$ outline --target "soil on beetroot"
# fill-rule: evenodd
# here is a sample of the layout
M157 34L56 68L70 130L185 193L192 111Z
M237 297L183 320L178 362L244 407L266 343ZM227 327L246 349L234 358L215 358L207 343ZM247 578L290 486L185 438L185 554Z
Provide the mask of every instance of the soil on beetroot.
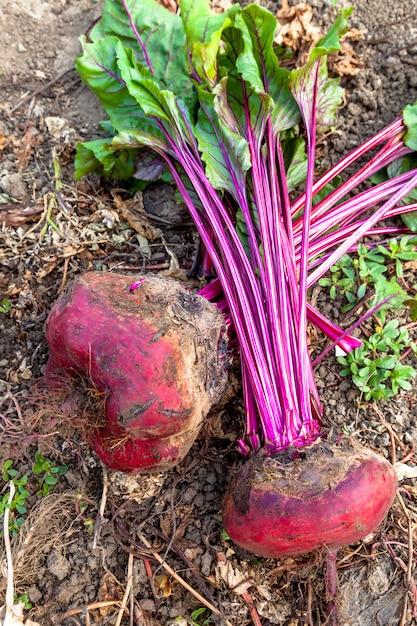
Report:
M238 385L232 375L228 403L213 415L189 455L176 470L135 480L104 472L95 457L80 440L48 438L27 448L15 464L20 473L30 470L36 448L70 468L55 490L59 497L44 500L32 495L28 503L44 530L29 536L32 551L17 551L16 578L17 594L27 593L34 608L27 615L44 626L80 624L115 624L128 579L129 552L133 553L133 604L129 604L121 624L217 623L221 619L209 611L193 613L203 605L159 566L139 539L144 536L169 565L221 612L223 618L235 624L251 622L247 592L252 599L263 624L294 626L324 624L326 617L322 554L279 562L257 559L233 545L222 531L220 508L227 478L238 459L233 444L243 422ZM0 314L0 390L2 423L19 424L18 408L25 406L31 385L42 373L47 357L43 326L52 302L74 276L86 270L103 269L127 272L162 271L193 287L196 283L186 277L197 245L193 228L170 187L156 184L132 200L127 193L95 178L75 184L71 175L75 141L95 135L102 112L72 69L79 34L87 30L99 14L100 6L93 0L34 0L9 3L0 1L0 80L3 99L0 104L0 218L0 298L11 300L11 311ZM344 80L348 98L336 133L328 141L323 159L333 159L394 118L404 104L417 98L417 19L413 0L385 4L377 0L355 0L354 27L367 30L364 40L355 45L364 62L364 69L356 76ZM417 623L415 609L414 561L408 567L407 519L398 501L379 534L339 554L341 624L352 626L403 626ZM417 441L417 406L415 390L375 409L360 404L357 392L340 375L331 357L318 369L318 382L327 410L327 426L354 433L362 442L387 457L401 459ZM314 0L316 24L327 24L334 11L326 1ZM314 293L321 308L336 321L340 310L327 301L325 292ZM104 519L98 514L104 481L109 481ZM407 480L408 493L417 495L415 481ZM58 184L54 177L54 163L62 169ZM4 593L4 580L0 582L0 595ZM100 602L99 608L85 608Z

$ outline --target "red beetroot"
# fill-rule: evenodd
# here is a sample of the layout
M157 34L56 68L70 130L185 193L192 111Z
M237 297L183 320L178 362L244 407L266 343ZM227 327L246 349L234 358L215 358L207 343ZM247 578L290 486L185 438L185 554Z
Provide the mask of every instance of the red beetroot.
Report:
M224 504L224 525L229 535L238 545L260 556L279 558L308 552L325 546L331 549L354 543L377 529L390 507L396 494L397 478L392 466L382 457L359 446L346 443L339 447L325 443L314 445L297 452L298 458L292 461L286 453L273 457L256 455L246 462L231 482Z
M213 404L220 398L226 383L225 358L225 329L222 315L206 300L189 292L173 280L148 274L131 290L132 277L120 274L91 272L78 277L67 293L59 298L49 315L46 332L50 351L45 377L52 390L55 382L62 384L62 378L84 379L86 386L105 393L105 406L100 428L90 428L89 439L103 461L111 468L128 471L164 470L181 461L196 438L203 420Z

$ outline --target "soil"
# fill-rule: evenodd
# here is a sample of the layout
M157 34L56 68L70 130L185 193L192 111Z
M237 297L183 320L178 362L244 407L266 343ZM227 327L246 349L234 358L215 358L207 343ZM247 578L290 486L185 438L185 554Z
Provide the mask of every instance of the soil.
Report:
M129 552L133 553L133 603L122 618L122 624L208 624L220 621L210 610L197 614L202 604L161 568L138 538L141 533L172 568L234 624L250 623L249 593L263 624L293 626L325 624L326 616L323 554L284 562L260 560L234 546L221 529L221 504L228 476L238 461L234 443L243 422L238 385L231 375L230 401L210 421L182 465L168 473L133 479L106 472L85 444L75 437L70 440L46 438L36 444L45 456L69 467L55 489L56 498L29 497L28 508L37 520L45 520L42 534L31 533L22 553L15 540L17 594L27 594L33 607L26 615L44 626L80 624L115 624L128 579ZM156 184L131 200L126 193L94 178L75 184L71 175L75 141L96 135L101 109L72 69L79 46L77 37L91 26L101 10L96 0L0 0L0 78L2 97L0 104L0 209L2 217L0 260L0 298L10 299L12 310L0 314L0 391L2 424L19 431L19 411L26 404L32 382L41 376L47 356L43 327L50 305L72 277L86 270L108 269L137 274L147 270L164 272L195 286L187 277L196 247L195 233L169 186ZM417 100L417 7L414 0L383 3L378 0L354 0L353 26L367 31L364 40L354 45L365 65L357 76L342 79L346 88L346 105L340 115L337 133L328 138L324 160L332 160L395 117L405 103ZM408 626L416 623L414 561L408 567L407 520L398 500L380 533L338 554L340 623L346 626ZM319 386L327 409L327 426L345 430L389 459L404 457L417 441L417 404L414 390L376 408L361 404L357 392L339 376L335 361L329 357L318 369ZM20 475L28 471L30 492L35 495L39 480L31 469L36 446L28 446L15 464ZM316 24L327 24L334 11L326 0L311 0ZM314 294L322 310L337 321L341 312L321 293ZM109 484L103 518L99 510L104 486ZM407 480L408 492L416 494L416 481ZM61 171L57 189L57 163Z

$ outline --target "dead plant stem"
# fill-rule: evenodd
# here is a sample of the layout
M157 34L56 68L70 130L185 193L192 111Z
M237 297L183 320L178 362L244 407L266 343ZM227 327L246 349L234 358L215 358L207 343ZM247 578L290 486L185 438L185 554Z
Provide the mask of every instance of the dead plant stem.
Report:
M127 605L131 593L133 576L133 563L134 557L132 553L129 553L128 562L128 566L127 579L125 591L119 611L115 624L115 626L120 626L121 622L123 618L123 615L127 607Z
M95 527L92 549L96 550L99 538L100 538L102 527L105 521L104 514L106 506L107 500L108 486L109 482L108 479L108 475L106 467L102 465L103 486L101 500L100 504L99 513L96 520Z
M9 529L10 509L16 490L13 481L9 481L9 496L6 509L4 513L3 528L6 558L7 576L7 584L5 602L6 611L4 621L4 626L8 626L8 624L13 622L14 588L14 572Z
M165 571L168 573L200 602L205 606L212 612L217 615L221 615L219 609L209 602L199 593L194 589L181 577L165 562L157 552L153 550L152 546L150 543L142 533L138 533L138 537L140 541L144 544L146 548L150 550L152 557L160 563Z

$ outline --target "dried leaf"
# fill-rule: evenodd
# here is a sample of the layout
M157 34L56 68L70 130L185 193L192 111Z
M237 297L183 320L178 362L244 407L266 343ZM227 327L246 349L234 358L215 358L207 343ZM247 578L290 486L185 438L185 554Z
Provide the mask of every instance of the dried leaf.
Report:
M323 34L319 28L313 24L313 11L311 5L300 3L290 7L287 0L283 0L281 9L277 11L277 18L281 25L276 37L277 43L291 49L294 54L295 65L300 65L304 63L311 49ZM351 29L343 36L341 44L343 50L329 58L329 65L333 73L342 76L354 76L365 66L355 50L352 44L364 39L365 31L357 29Z
M161 626L159 622L146 612L139 604L135 603L134 608L134 616L137 624L143 626ZM175 622L176 626L180 626L179 623L179 618L176 618ZM188 626L188 624L186 621L186 626Z
M216 568L216 574L226 585L228 589L239 595L245 593L253 584L244 573L240 572L236 567L235 569L230 561L225 561L217 563Z
M170 258L170 265L168 269L160 273L166 276L176 278L180 280L187 280L187 274L186 270L181 269L178 259L176 255L170 247L163 241L165 249L168 254Z
M20 142L19 148L15 151L17 159L19 171L24 171L28 164L32 154L33 149L36 145L40 143L40 134L33 125L29 125L27 129Z
M211 8L216 12L221 13L227 11L232 5L232 0L212 0L211 4ZM160 4L170 10L171 12L176 13L178 9L178 3L174 0L157 0Z
M286 623L287 619L291 616L292 610L291 605L282 598L278 598L274 595L274 601L261 601L255 605L260 616L268 620L269 623L276 624L281 624Z
M11 141L10 137L1 133L0 134L0 151L2 151L10 145Z
M172 515L168 513L164 515L163 515L160 520L160 527L162 532L166 538L170 538L171 534L171 521Z
M264 585L256 585L256 588L259 595L266 600L270 601L272 596L271 595L271 590L268 586Z
M176 507L175 511L176 527L174 540L179 540L183 538L191 517L192 511L192 507L188 505L181 505ZM161 517L160 527L166 538L170 539L173 531L172 524L173 518L172 513L169 511Z
M45 263L43 267L36 274L36 278L39 280L44 278L54 271L58 261L58 257L50 257L45 259Z
M152 255L148 240L143 236L137 233L136 238L139 244L139 248L141 252L145 258L150 259Z
M358 55L351 42L357 42L364 39L365 32L358 29L350 29L343 37L341 42L342 50L336 55L329 58L329 66L333 72L340 76L353 76L359 73L363 69L364 65L363 61Z
M280 45L290 48L299 58L300 64L311 48L321 36L320 30L312 24L313 12L311 5L300 3L294 6L289 6L288 0L283 0L281 9L278 10L277 17L281 27L278 31L276 38L276 42Z
M23 224L33 221L39 214L43 212L43 206L27 207L22 208L22 205L18 205L9 203L7 204L0 204L0 222L3 223L7 226L17 227Z
M120 583L114 575L110 572L106 572L103 576L100 582L98 593L98 601L105 601L117 599L122 599L123 595L123 590Z
M186 556L190 561L194 561L197 557L202 555L204 551L201 547L189 547L184 550L185 557Z
M157 587L161 592L163 597L166 598L172 595L172 584L171 579L168 575L162 574L164 575L159 575L155 576L155 582Z
M221 13L226 11L231 7L233 3L232 0L213 0L211 4L211 8L216 12Z
M161 233L160 229L153 226L149 220L144 209L142 193L138 191L133 198L125 201L116 194L113 194L113 199L117 210L130 227L138 233L138 235L147 240L153 242L161 237Z

